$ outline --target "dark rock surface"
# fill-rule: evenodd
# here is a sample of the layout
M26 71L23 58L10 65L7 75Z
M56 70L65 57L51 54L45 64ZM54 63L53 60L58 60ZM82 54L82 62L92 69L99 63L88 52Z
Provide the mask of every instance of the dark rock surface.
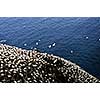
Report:
M82 83L80 82L87 83L96 83L100 82L99 80L85 71L81 69L78 65L75 64L70 62L70 61L65 60L62 58L52 55L50 55L46 53L41 53L37 51L33 50L23 50L20 48L15 47L6 45L0 44L0 82L7 83L16 83L14 82L21 83L56 83Z

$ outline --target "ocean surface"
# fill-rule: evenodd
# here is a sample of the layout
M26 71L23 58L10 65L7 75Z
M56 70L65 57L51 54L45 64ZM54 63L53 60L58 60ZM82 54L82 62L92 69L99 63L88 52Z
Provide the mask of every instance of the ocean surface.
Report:
M78 17L74 18L75 17L63 18L56 18L58 17L53 18L49 17L50 18L45 17L31 18L15 18L11 17L13 18L0 18L0 43L5 44L11 45L19 47L26 49L33 49L37 48L39 51L43 52L47 52L47 53L56 55L64 58L73 62L77 64L82 68L91 74L95 76L100 79L100 18L82 18Z

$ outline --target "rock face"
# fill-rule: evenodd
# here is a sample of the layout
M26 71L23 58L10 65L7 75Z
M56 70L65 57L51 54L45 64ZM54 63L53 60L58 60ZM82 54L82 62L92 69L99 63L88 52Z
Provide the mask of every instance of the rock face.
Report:
M23 50L19 48L11 46L0 44L0 82L7 83L16 83L14 82L21 83L42 83L40 82L45 83L65 83L78 83L82 82L91 83L100 82L99 80L85 71L83 70L78 66L74 64L69 61L65 60L62 58L56 56L50 55L46 53L41 53L37 51L33 50L34 51L28 50Z

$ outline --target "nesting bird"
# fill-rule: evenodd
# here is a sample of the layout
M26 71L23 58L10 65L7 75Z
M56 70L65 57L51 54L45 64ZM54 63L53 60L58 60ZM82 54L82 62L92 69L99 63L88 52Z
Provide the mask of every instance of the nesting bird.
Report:
M96 78L80 68L79 66L64 59L56 56L45 53L41 53L35 50L25 50L12 46L5 45L1 44L0 47L0 82L7 83L16 83L14 82L21 83L50 83L74 83L72 82L76 83L85 82L87 83L100 82L99 79Z

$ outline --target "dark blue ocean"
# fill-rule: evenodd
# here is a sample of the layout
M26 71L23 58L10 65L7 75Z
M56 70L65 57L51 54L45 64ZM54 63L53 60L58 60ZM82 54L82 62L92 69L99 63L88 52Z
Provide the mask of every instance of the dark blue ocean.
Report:
M76 18L72 17L68 18L50 18L52 17L46 18L45 17L39 18L41 17L37 18L15 18L11 17L13 18L0 18L0 43L11 45L27 49L32 49L37 48L39 51L44 52L45 52L59 56L71 61L79 65L85 70L91 74L99 78L100 80L100 18Z

